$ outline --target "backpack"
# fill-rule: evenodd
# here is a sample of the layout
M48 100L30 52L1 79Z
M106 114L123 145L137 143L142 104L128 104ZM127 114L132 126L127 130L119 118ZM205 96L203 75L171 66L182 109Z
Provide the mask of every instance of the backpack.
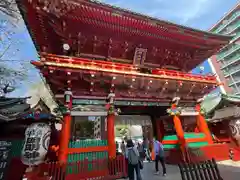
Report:
M158 154L160 157L164 157L164 148L162 144L160 142L159 144L159 150Z
M154 155L157 155L161 157L164 157L164 148L162 144L158 141L153 142L158 144L157 145L159 149L159 151L154 153L157 153ZM154 146L155 146L155 145L154 144Z
M135 165L139 163L139 158L137 154L136 153L133 148L132 148L128 150L128 158L129 164Z

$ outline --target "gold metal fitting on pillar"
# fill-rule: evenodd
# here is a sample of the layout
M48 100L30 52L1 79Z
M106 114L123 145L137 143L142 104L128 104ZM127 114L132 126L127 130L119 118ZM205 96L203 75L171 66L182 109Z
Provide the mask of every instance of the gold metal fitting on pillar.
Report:
M64 94L65 102L66 103L70 103L71 101L72 96L72 92L70 88L68 88L67 92L66 90Z
M71 108L72 104L72 92L70 88L69 87L67 91L65 91L64 96L66 111L66 113L70 113L70 110L72 107Z

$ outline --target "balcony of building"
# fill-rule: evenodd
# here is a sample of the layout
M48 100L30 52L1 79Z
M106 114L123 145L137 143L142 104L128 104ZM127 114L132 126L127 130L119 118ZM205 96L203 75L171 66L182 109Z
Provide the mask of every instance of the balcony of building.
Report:
M240 72L240 64L237 64L237 65L231 68L227 68L222 70L225 77L225 78L230 76L231 74L233 76L235 74L239 72Z
M221 31L225 29L228 25L230 25L237 19L238 19L239 16L240 18L240 11L238 11L234 13L233 14L228 20L224 20L222 25L221 25L213 32L217 33L221 33Z
M234 53L240 49L240 44L238 42L234 42L236 43L233 43L227 47L221 50L221 51L217 56L217 61L218 61L222 60L226 58L233 53Z
M238 29L233 30L230 34L224 33L227 35L232 35L233 37L229 44L225 46L222 48L221 48L220 52L223 52L227 50L232 44L237 42L238 40L239 42L240 36L240 31L238 30L240 26L240 20L237 28Z
M231 87L235 85L239 86L240 84L240 79L237 81L232 81L234 80L229 81L229 87Z
M222 66L221 64L221 70L222 70L228 67L230 68L232 66L236 64L240 61L240 52L235 52L237 53L232 54L230 58L230 55L229 58L226 58L221 61Z
M234 85L231 87L230 87L233 91L234 96L235 95L239 95L240 94L240 90L239 87L238 87Z
M228 35L234 35L237 31L238 33L238 30L240 26L240 20L238 20L236 21L231 23L231 25L227 26L221 33L221 34Z
M231 77L226 78L228 79L228 84L230 87L234 85L235 85L239 86L240 84L240 72L239 72L235 73L236 74L229 76Z
M235 41L239 40L240 36L240 30L238 33L237 31L234 35L234 37L230 42L230 43L234 43ZM239 26L240 28L240 25Z
M239 81L236 83L229 87L233 90L233 94L238 95L240 95L240 85Z

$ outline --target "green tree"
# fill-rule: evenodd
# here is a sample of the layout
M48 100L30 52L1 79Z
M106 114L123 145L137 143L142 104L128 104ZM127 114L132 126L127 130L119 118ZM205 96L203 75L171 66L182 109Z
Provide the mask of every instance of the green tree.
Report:
M130 132L128 125L116 125L116 136L121 136L122 137L129 136L129 132Z

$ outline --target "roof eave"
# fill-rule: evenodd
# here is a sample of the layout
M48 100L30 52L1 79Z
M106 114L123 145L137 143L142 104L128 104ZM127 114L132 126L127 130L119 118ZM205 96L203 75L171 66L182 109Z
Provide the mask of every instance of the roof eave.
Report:
M201 33L205 33L204 34L213 36L221 38L225 38L230 40L233 36L229 35L225 35L213 33L214 32L205 31L189 27L182 25L176 24L172 22L165 20L163 20L149 16L139 13L135 12L122 8L121 8L117 6L112 6L106 3L97 1L94 0L89 3L93 3L97 4L113 9L120 11L121 11L137 16L151 20L160 22L161 23L168 24L172 26L179 27L180 27L187 30L194 31Z

